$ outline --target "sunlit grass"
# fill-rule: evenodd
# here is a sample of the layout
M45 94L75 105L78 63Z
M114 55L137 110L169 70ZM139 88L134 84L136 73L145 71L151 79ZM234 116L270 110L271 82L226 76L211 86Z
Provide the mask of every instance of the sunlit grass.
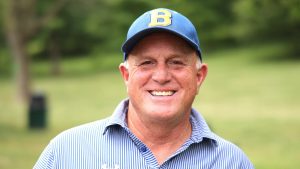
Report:
M240 146L245 152L258 169L293 169L300 166L300 89L300 80L299 76L300 70L300 62L295 61L273 60L271 56L283 54L284 48L279 44L255 46L220 51L215 53L204 54L204 61L208 63L209 67L208 77L202 87L194 105L206 118L215 132ZM118 64L121 60L121 54L97 59L89 57L72 60L63 60L62 65L63 74L59 77L54 77L49 74L49 64L44 62L32 65L32 69L34 77L33 86L34 91L41 91L47 96L48 114L48 130L27 130L27 107L15 101L14 81L9 79L0 79L0 168L14 169L21 168L31 168L50 139L65 129L109 116L120 101L126 97L126 89L117 69Z

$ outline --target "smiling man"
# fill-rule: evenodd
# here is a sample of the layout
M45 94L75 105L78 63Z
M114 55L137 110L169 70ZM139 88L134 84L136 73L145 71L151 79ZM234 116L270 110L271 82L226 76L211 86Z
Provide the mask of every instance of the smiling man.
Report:
M120 65L120 69L128 89L129 101L127 117L128 125L129 129L148 147L156 158L159 164L161 164L178 149L190 138L192 131L192 127L190 123L190 118L191 106L201 84L206 76L207 68L206 64L201 65L199 57L193 48L181 38L166 31L151 33L140 41L129 54L126 62Z
M124 54L124 62L120 64L119 68L127 88L128 98L121 102L111 117L67 130L59 135L51 141L40 157L34 168L61 168L80 169L84 168L91 169L149 169L153 168L162 169L250 169L254 168L244 153L238 147L218 136L210 130L202 116L191 106L207 74L207 65L203 62L197 32L193 25L186 17L172 10L160 8L145 13L136 20L129 29L126 40L122 47Z

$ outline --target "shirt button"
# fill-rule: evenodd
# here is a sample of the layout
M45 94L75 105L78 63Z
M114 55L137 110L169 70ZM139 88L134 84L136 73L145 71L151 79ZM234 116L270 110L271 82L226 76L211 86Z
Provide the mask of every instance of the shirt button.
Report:
M143 147L142 146L140 150L142 151L140 152L146 152L147 150L148 149L144 146Z

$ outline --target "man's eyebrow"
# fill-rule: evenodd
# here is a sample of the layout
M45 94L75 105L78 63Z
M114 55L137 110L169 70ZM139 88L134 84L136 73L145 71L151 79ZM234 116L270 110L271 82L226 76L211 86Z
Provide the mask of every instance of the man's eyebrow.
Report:
M149 56L134 56L133 59L134 57L134 61L138 61L147 60L153 60L153 58Z

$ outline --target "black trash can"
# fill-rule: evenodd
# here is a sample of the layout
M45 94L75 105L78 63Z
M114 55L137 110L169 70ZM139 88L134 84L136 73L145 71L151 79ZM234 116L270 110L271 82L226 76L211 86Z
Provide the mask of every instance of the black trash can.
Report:
M44 94L42 93L36 93L31 96L29 108L29 120L28 118L29 124L29 128L39 128L41 129L46 128L47 124L47 113L46 98Z

